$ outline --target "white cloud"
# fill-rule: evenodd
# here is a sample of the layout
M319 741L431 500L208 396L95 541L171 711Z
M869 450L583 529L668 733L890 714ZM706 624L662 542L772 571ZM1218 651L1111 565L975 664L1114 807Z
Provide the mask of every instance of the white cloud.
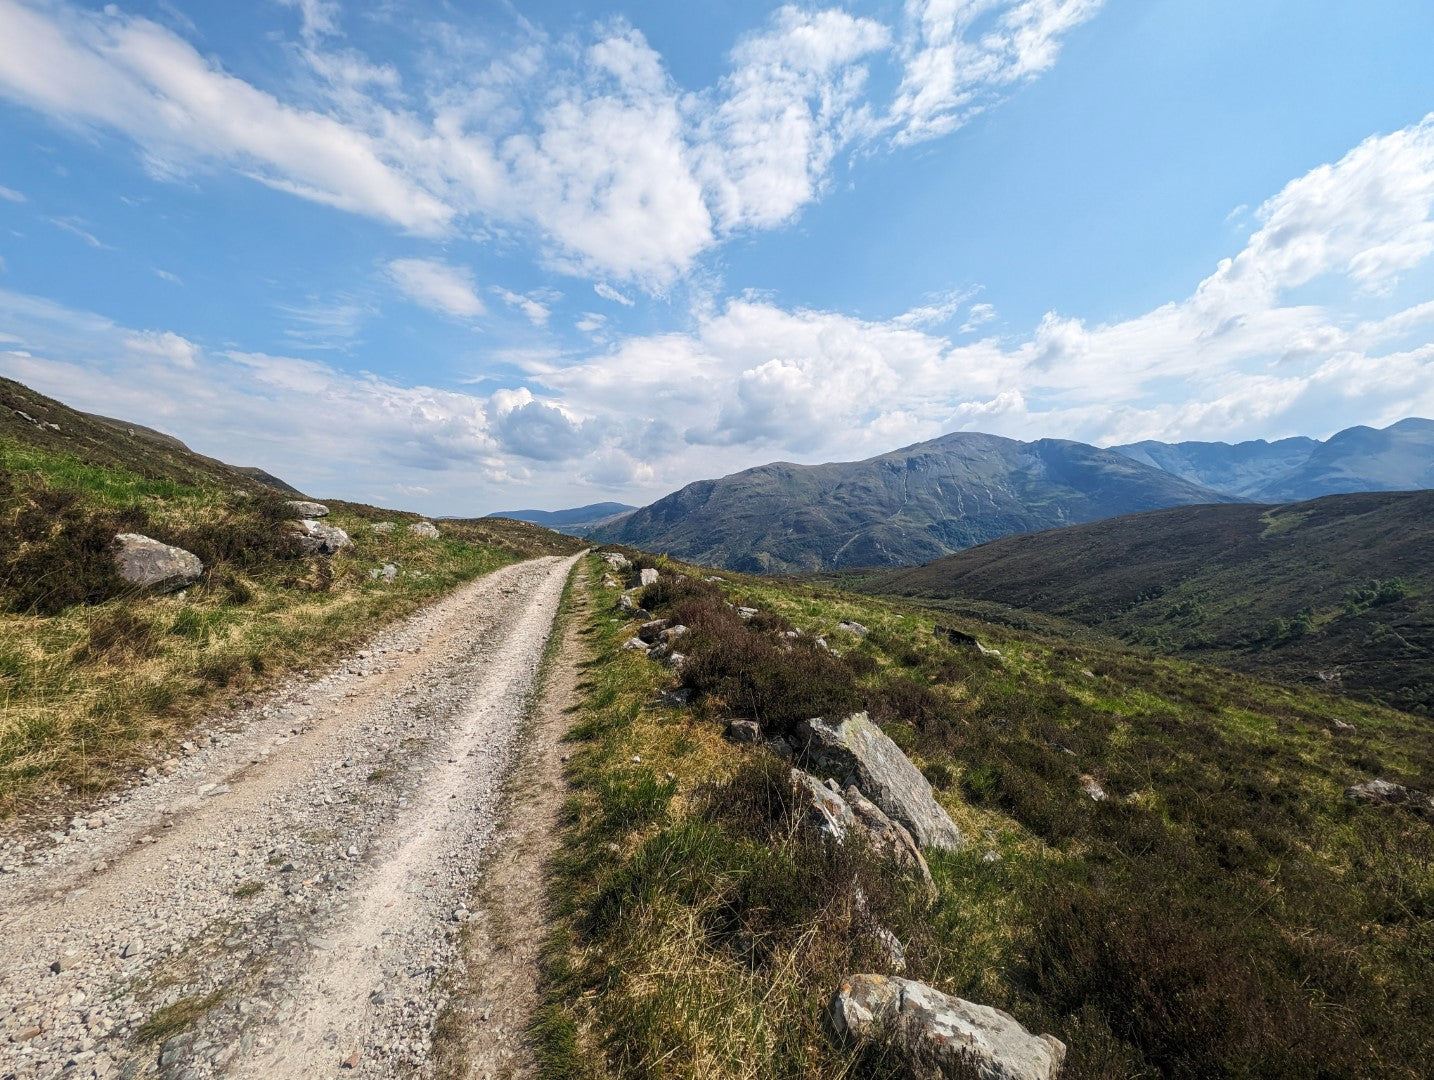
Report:
M183 285L182 279L177 275L164 269L155 267L152 270L154 274L162 280L179 285Z
M604 328L607 321L606 316L598 313L586 312L575 322L575 327L583 333L592 334Z
M945 135L963 125L1014 84L1044 72L1056 62L1063 37L1099 12L1104 0L906 0L906 25L903 46L904 75L888 118L899 143L917 142Z
M108 127L122 132L140 144L150 169L163 176L208 163L224 163L276 188L342 209L384 219L412 232L431 234L441 231L453 216L450 208L411 181L399 166L384 159L380 143L328 116L291 106L216 67L177 35L153 22L115 12L92 13L65 6L39 11L13 0L0 0L0 93L77 125Z
M372 375L351 375L319 361L237 350L215 352L172 332L128 329L99 316L0 288L0 323L12 348L0 352L0 371L76 407L121 417L175 434L197 450L239 464L257 464L310 492L375 501L390 500L394 491L410 494L429 512L492 510L515 495L496 487L527 473L516 461L550 462L572 483L571 457L581 457L592 444L598 428L563 405L538 398L525 388L482 396L422 386L404 386ZM323 417L342 417L342 423L326 423Z
M495 286L492 291L507 304L524 314L534 326L545 326L551 314L549 306L536 296L520 294L504 288Z
M605 282L596 282L594 286L594 292L600 297L628 307L633 306L635 302L615 288Z
M484 307L475 291L471 272L464 268L453 266L435 259L405 258L389 261L388 273L394 283L408 298L425 307L458 318L473 318L483 313Z
M972 305L968 311L966 319L959 329L961 333L971 333L997 317L997 312L993 304L987 303L978 303Z
M721 81L719 99L700 123L699 175L706 186L717 226L726 231L746 226L769 227L785 222L814 197L835 153L849 134L858 100L865 87L866 71L856 62L889 44L889 30L879 23L834 9L811 11L789 6L777 10L769 27L742 40L732 54L734 70Z
M65 218L46 218L50 224L81 239L89 246L96 249L113 250L111 246L101 241L84 227L85 223L79 219L71 217Z
M0 199L17 203L27 201L27 197L22 193L18 191L4 186L0 186Z
M150 173L163 179L222 166L299 197L389 223L407 232L445 238L516 227L534 231L552 267L662 292L735 231L779 227L824 193L836 155L893 133L909 142L948 130L980 100L1051 65L1062 34L1096 10L1096 0L909 0L899 50L906 74L895 102L876 100L866 65L892 53L894 34L885 24L834 8L781 7L731 49L727 71L710 88L680 88L642 33L621 22L603 24L555 43L519 16L506 37L480 38L451 25L437 35L409 87L391 63L376 63L344 42L338 26L340 6L327 0L283 0L300 14L299 44L289 50L307 66L306 76L266 90L238 78L173 30L109 6L97 13L62 0L0 0L0 94L78 128L118 131L135 142ZM984 19L995 24L968 47L962 38Z

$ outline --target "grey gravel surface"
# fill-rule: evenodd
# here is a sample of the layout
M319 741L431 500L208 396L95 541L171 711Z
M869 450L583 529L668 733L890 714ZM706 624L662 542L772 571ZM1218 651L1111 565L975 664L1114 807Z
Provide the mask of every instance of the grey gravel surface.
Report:
M442 975L453 963L468 898L503 841L497 830L499 799L513 766L545 644L573 558L543 558L504 568L454 593L387 631L333 671L297 678L231 716L218 717L142 783L22 844L11 838L0 852L0 1078L212 1077L424 1076L430 1074L433 1024L443 1006Z

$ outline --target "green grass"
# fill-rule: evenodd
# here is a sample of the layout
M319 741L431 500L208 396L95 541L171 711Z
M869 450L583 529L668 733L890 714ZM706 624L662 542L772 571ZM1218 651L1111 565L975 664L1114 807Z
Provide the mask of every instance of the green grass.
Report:
M156 1011L140 1024L134 1035L134 1040L141 1044L161 1043L190 1029L225 999L225 991L219 990L206 995L199 995L183 998Z
M554 892L560 920L546 951L547 1006L536 1032L546 1060L576 1076L878 1076L890 1063L832 1045L821 1012L841 975L882 965L852 907L852 883L859 881L870 911L907 945L909 975L1010 1013L1070 1044L1066 1078L1138 1076L1419 1077L1434 1045L1434 1001L1425 976L1434 960L1434 851L1429 822L1407 811L1355 805L1342 797L1343 786L1374 774L1434 789L1434 736L1423 721L1399 712L1184 663L1107 650L942 616L1003 652L1001 659L953 649L933 633L934 615L900 604L728 574L726 597L764 612L738 632L710 603L664 581L644 602L691 623L687 680L701 691L689 709L654 704L671 672L619 647L632 631L599 586L586 634L595 653L574 727L573 797ZM766 749L730 746L718 737L724 716L752 715L778 728L795 705L765 683L766 643L787 625L825 636L844 656L813 678L850 690L937 784L937 794L971 842L965 851L930 858L939 894L933 906L850 851L831 850L794 825L782 767ZM1093 802L1080 785L1094 777L1111 797ZM847 618L871 628L864 639L836 629ZM719 675L723 655L743 666L742 678ZM1355 725L1354 736L1332 734L1334 718ZM744 703L730 689L740 684L759 691Z

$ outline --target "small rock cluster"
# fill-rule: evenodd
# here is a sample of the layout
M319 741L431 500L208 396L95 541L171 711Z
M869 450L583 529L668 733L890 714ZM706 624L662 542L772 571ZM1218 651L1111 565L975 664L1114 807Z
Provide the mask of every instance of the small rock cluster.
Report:
M350 537L343 529L320 523L317 519L328 516L330 512L327 506L314 502L302 500L290 500L285 505L301 517L294 523L292 537L301 551L313 555L331 555L351 543Z

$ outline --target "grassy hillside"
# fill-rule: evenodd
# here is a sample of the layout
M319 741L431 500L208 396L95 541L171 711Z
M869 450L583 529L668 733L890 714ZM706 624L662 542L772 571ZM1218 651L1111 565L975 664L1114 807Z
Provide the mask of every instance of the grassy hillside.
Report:
M954 647L936 635L931 611L768 579L694 580L662 562L663 579L639 597L650 610L689 624L682 675L620 645L635 629L591 571L596 602L586 631L595 653L572 738L574 798L555 884L559 924L546 950L548 1003L538 1028L546 1077L898 1077L878 1047L837 1048L821 1018L841 975L893 969L873 929L887 927L905 945L906 975L1010 1012L1031 1030L1052 1032L1070 1045L1065 1079L1149 1077L1422 1077L1434 1046L1434 1001L1427 975L1434 960L1434 883L1430 821L1409 810L1354 804L1341 790L1374 774L1434 790L1434 730L1408 714L1172 660L1143 658L939 615L1001 651L1000 658ZM851 846L832 846L799 825L783 762L766 747L724 742L723 720L749 717L778 732L799 717L865 706L923 770L970 843L953 856L928 852L938 892L934 901ZM681 683L695 695L686 706L659 693ZM838 627L850 618L871 629L863 638ZM810 644L819 633L842 655L832 657ZM726 603L759 608L746 623ZM1092 780L1109 795L1099 802L1085 792Z
M288 523L293 517L278 492L210 459L74 412L12 383L4 386L8 408L0 409L0 816L38 809L47 798L104 788L150 760L196 716L288 669L313 665L457 584L524 555L576 550L577 542L535 526L505 521L444 522L440 540L417 538L402 526L417 516L333 501L328 522L347 530L355 542L332 557L305 556L291 543ZM138 532L196 553L205 563L205 576L180 594L155 596L129 588L115 575L109 549L117 532ZM387 562L399 568L393 581L370 575ZM381 519L398 524L392 532L374 532L370 526Z
M806 466L776 463L691 485L590 534L598 542L627 544L708 565L762 574L856 567L913 565L999 537L1157 507L1228 501L1226 497L1113 452L1059 439L1027 443L964 431L863 461Z
M864 592L905 596L967 613L1020 619L1018 612L1067 620L1120 640L1289 681L1337 688L1430 716L1434 710L1434 492L1348 494L1280 507L1237 505L1171 509L993 542L923 566L861 577L853 586Z

